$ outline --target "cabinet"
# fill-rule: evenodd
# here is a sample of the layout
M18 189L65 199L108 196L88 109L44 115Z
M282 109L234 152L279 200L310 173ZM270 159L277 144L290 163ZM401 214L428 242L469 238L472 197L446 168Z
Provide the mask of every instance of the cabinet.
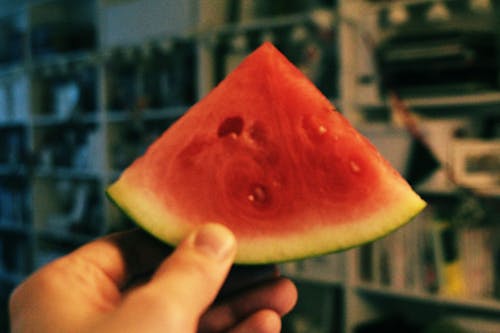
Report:
M485 155L493 159L498 152L500 91L497 82L499 58L479 58L488 64L487 75L471 76L471 80L452 87L448 81L430 87L419 81L418 88L398 76L405 67L388 61L423 55L427 62L437 53L434 43L429 50L427 37L414 38L416 44L394 55L391 22L407 33L415 33L424 12L437 16L442 30L453 9L447 1L409 0L392 4L358 0L276 1L189 0L183 1L140 0L129 1L81 0L75 1L52 0L29 2L0 16L0 240L0 298L6 299L12 287L37 267L102 234L127 227L130 222L104 197L104 188L169 125L221 80L242 58L263 41L272 41L330 98L355 126L368 136L404 175L413 164L415 139L399 121L406 110L419 119L419 128L432 145L430 154L442 154L457 173L464 154L450 160L440 147L457 146L456 153L472 141L488 142ZM496 327L494 317L499 315L497 251L485 238L497 231L498 195L495 189L462 191L432 164L418 167L422 181L414 183L432 207L407 226L380 241L342 253L282 265L282 270L299 284L301 304L285 319L285 332L372 332L381 327L420 332L445 320L467 327ZM441 259L448 242L450 215L461 213L462 220L478 222L471 227L452 229L453 243L463 250L454 256L462 265L468 259L483 285L465 293L467 274ZM490 1L462 1L458 11L471 12L495 27L498 10ZM454 53L456 68L460 68L461 47L474 51L477 44L460 44L456 33L445 52ZM446 287L446 276L461 276L463 284L457 289ZM489 44L499 45L496 34L485 34ZM459 131L463 142L446 135L448 131ZM394 81L408 89L390 90ZM487 185L493 176L485 171ZM392 55L381 65L382 55ZM474 30L473 18L466 28ZM399 99L390 98L395 91Z

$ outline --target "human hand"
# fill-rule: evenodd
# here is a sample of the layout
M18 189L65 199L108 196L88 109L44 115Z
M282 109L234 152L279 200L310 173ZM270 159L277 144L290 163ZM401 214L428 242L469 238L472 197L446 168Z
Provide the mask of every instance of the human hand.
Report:
M235 256L236 246L233 234L220 225L209 224L197 230L184 239L174 252L166 260L167 247L141 231L136 230L112 235L87 244L70 254L54 261L33 274L13 292L9 303L12 333L79 332L105 333L121 332L174 332L226 332L239 333L243 332L264 333L279 332L281 325L280 317L289 311L294 306L297 296L295 286L287 279L275 278L228 299L213 303L225 280ZM151 278L138 284L136 279L154 271Z

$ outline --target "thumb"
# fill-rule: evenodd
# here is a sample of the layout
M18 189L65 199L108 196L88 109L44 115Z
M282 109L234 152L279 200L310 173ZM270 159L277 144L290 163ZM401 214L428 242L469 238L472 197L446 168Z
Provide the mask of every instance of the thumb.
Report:
M133 292L129 296L127 307L132 306L135 318L137 318L137 311L141 312L141 324L144 329L149 328L151 332L161 329L161 331L184 332L194 332L201 316L213 302L223 283L228 273L235 256L236 248L236 242L234 236L226 227L216 224L206 224L189 235L179 245L174 253L161 264L149 283Z

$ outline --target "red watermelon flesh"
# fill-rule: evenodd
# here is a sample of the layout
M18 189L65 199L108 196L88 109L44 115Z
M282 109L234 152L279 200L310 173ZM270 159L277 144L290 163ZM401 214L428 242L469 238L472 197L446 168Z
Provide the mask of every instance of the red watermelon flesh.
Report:
M356 131L309 80L270 43L265 43L250 55L223 81L166 131L106 190L112 200L143 228L165 242L175 245L194 227L209 222L223 223L234 232L238 240L237 263L271 263L305 258L350 248L383 236L404 224L424 208L425 203L384 159L370 142Z

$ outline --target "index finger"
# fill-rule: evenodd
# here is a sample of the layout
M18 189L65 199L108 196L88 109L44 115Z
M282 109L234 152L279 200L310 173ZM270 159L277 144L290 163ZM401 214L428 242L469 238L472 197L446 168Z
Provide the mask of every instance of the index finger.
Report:
M172 248L161 242L145 232L139 229L130 230L116 233L105 236L83 246L68 255L75 256L91 264L108 276L114 283L117 287L121 289L136 278L153 272L168 254L172 252Z

